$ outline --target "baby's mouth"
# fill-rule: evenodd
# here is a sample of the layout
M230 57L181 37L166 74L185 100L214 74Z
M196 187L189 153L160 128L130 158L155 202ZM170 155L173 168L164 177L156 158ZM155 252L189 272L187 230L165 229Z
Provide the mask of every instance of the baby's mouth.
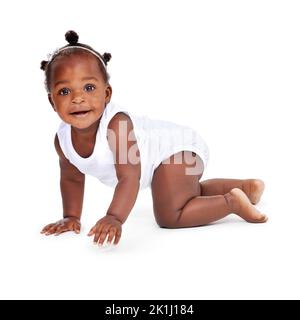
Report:
M80 111L76 111L69 113L72 115L78 117L82 117L86 115L91 111L89 110L82 110Z

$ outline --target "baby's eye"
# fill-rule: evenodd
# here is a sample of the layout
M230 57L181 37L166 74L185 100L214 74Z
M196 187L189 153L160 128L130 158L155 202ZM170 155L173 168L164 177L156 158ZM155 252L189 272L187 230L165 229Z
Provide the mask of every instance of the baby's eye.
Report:
M85 84L85 90L89 92L90 91L91 91L95 90L95 86L91 84L87 84L86 86Z
M59 90L59 95L65 96L66 95L71 92L70 91L68 88L61 88L63 89Z

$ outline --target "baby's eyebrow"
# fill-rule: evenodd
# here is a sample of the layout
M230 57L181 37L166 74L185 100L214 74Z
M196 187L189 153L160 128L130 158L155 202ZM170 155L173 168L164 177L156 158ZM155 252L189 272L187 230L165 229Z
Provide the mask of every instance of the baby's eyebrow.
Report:
M65 80L62 80L55 82L55 86L54 84L55 87L59 85L60 84L69 83L70 81Z
M84 77L81 79L82 81L89 80L93 80L98 81L98 78L97 78L93 76L88 76L90 77Z

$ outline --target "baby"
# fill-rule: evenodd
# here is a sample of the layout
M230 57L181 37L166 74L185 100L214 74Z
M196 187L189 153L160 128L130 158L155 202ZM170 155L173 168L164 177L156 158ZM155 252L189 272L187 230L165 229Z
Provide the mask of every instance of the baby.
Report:
M105 215L91 229L87 236L93 236L94 243L101 245L105 242L117 244L121 238L122 227L134 205L140 189L151 187L154 213L157 224L165 228L176 228L202 226L223 218L232 212L249 222L256 223L266 222L268 218L254 207L259 201L264 190L264 182L258 179L239 180L235 179L212 179L199 182L208 161L208 150L206 144L196 131L188 127L165 121L152 120L146 117L136 117L124 108L111 102L112 91L107 70L107 64L112 56L108 53L100 54L89 46L78 42L78 35L73 31L68 31L65 36L68 44L54 52L48 60L41 63L41 69L45 71L45 81L49 102L62 121L54 140L55 148L59 157L60 169L60 184L63 206L63 219L44 227L41 232L47 235L53 234L57 235L69 231L80 232L80 221L83 203L85 174L94 176L104 183L115 188L113 198Z

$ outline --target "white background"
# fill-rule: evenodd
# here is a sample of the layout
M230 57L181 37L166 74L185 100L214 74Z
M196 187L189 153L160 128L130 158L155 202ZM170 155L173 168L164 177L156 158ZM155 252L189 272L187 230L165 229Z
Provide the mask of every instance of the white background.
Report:
M300 298L299 219L299 129L300 41L300 1L253 0L249 1L194 1L190 0L172 1L106 1L10 1L0 3L0 51L1 141L0 298L53 299L259 299ZM54 136L60 120L49 105L43 86L43 73L39 69L40 61L56 48L65 44L64 35L69 28L78 31L81 41L94 47L102 53L106 51L112 54L109 69L113 91L113 101L125 105L137 114L178 122L196 128L210 146L211 159L204 178L225 177L240 178L259 177L266 181L266 192L258 208L269 215L269 223L262 225L247 224L234 215L207 227L172 230L158 228L153 217L150 189L141 192L135 207L123 228L123 236L118 247L111 249L98 249L86 235L95 222L104 215L112 196L113 190L104 186L94 178L87 179L81 235L67 234L57 237L46 237L38 234L43 225L61 218L58 160L53 145Z

